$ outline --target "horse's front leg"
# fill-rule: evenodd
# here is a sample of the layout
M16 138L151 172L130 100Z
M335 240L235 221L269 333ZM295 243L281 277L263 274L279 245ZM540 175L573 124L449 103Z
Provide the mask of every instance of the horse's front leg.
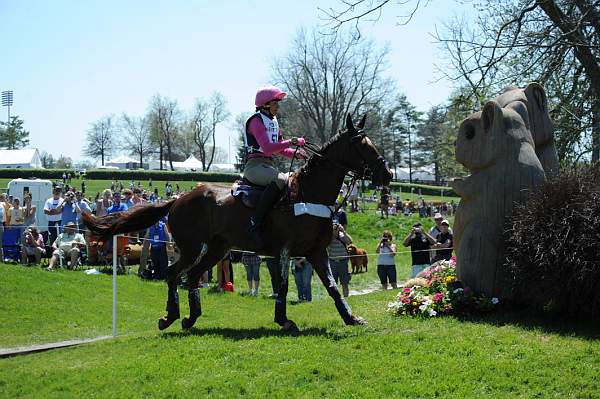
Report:
M329 260L326 251L313 256L307 257L331 297L334 301L336 307L339 313L346 325L360 325L368 323L363 318L353 315L351 309L345 299L341 296L332 274L329 264Z
M290 257L289 256L289 249L285 246L280 252L279 262L280 268L280 274L281 282L279 286L278 295L275 302L275 316L274 321L281 326L283 331L294 332L298 332L299 330L295 323L287 318L286 310L288 286L289 266Z

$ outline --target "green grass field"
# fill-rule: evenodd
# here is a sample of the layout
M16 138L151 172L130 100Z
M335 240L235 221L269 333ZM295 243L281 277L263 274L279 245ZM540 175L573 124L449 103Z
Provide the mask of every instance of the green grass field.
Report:
M161 283L142 281L132 275L119 277L118 338L81 346L10 358L0 359L0 397L78 398L83 397L249 397L253 398L372 397L516 398L547 397L597 398L600 394L600 335L593 325L534 317L512 311L462 319L450 317L435 319L395 318L386 313L384 308L395 292L380 292L348 298L354 312L370 320L368 326L344 327L329 298L287 307L289 316L296 321L303 331L297 336L284 335L273 322L273 301L266 298L202 292L204 314L192 330L183 332L177 323L164 333L156 330L156 321L164 306L165 286ZM0 328L0 346L5 347L73 338L109 335L111 330L111 277L104 275L87 276L80 272L45 272L39 269L0 264L0 309L4 318ZM182 300L182 310L186 312L186 301Z
M464 318L450 317L426 319L390 316L384 309L397 292L377 290L376 258L371 255L369 272L352 276L350 290L376 289L371 294L351 296L348 300L355 313L368 319L369 326L345 327L325 291L313 277L313 303L291 304L297 297L291 276L288 315L302 330L298 336L285 335L273 321L274 301L266 297L272 292L266 267L262 266L260 297L241 295L247 289L242 265L234 264L236 292L222 294L202 288L201 292L204 313L193 330L183 331L177 322L166 332L157 331L156 319L164 313L166 288L164 283L141 280L134 274L118 276L118 339L0 360L0 397L116 397L245 397L258 398L367 397L520 398L539 397L600 398L600 328L597 321L572 321L527 314L522 310L501 308L495 313ZM50 274L37 267L0 264L0 311L4 318L0 328L0 347L4 348L111 335L112 297L111 275L87 275L80 271L59 270ZM401 216L380 219L373 203L368 203L364 212L349 213L349 231L355 243L372 254L384 228L392 231L400 250L396 262L400 281L410 275L410 253L400 244L416 219L429 229L432 220ZM88 181L88 192L102 191L111 181ZM182 313L187 314L187 292L180 289ZM155 182L154 186L164 189L164 182ZM182 189L194 182L179 182Z

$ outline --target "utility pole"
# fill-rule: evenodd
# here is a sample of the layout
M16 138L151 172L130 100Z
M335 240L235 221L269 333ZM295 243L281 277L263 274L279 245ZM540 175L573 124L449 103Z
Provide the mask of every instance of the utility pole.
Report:
M13 104L13 91L4 91L1 93L2 105L3 106L8 107L8 118L7 123L10 124L10 108Z

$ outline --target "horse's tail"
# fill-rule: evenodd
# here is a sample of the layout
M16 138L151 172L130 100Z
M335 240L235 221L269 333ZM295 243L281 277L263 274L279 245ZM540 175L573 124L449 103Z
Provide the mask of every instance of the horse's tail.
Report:
M102 238L105 238L116 234L127 233L143 230L149 227L162 217L166 215L176 200L172 200L166 203L151 205L146 205L135 207L131 211L114 213L103 217L95 217L89 214L82 214L82 218L85 225L92 233Z

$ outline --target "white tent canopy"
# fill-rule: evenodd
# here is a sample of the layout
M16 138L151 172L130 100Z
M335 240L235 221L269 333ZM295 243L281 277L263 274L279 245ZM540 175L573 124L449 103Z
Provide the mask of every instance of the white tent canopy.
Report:
M176 170L202 170L202 164L194 155L190 155L185 161L181 162L173 162L173 165Z
M433 167L426 166L419 168L412 168L412 180L429 181L435 181L435 174L433 171ZM396 168L396 174L395 178L399 180L409 180L409 168L405 167L406 168Z
M43 168L38 150L36 149L21 149L17 150L0 150L0 168Z
M139 163L139 159L135 159L127 156L119 156L105 162L105 166L110 167L110 166L119 168L120 169L137 169L142 167Z

